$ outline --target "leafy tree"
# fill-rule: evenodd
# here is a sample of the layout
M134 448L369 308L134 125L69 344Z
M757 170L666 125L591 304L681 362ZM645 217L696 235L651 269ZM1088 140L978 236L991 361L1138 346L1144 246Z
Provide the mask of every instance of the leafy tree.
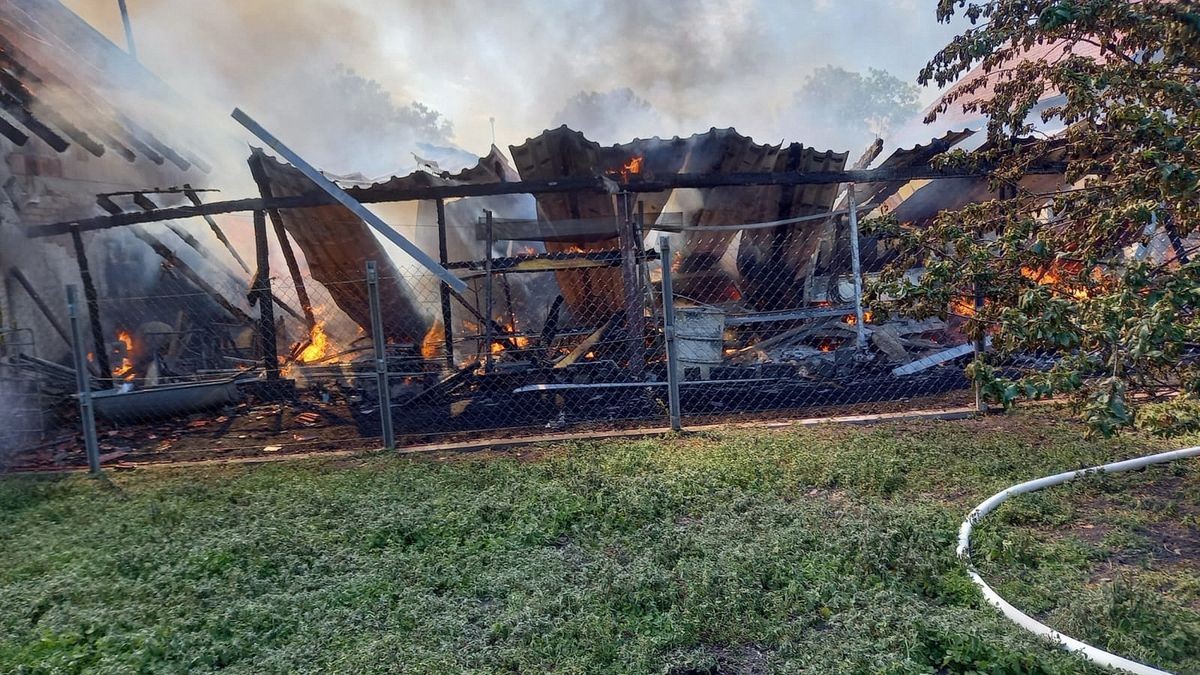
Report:
M794 95L791 109L784 117L788 137L820 139L822 144L859 150L869 144L872 139L886 137L893 124L917 114L919 89L882 70L870 69L865 75L828 65L815 70Z
M592 140L602 143L618 143L628 141L635 137L646 137L660 131L663 125L663 119L650 103L628 88L620 88L604 92L582 91L571 97L554 117L554 125L565 125L583 133Z
M936 55L920 74L920 83L950 84L980 63L984 76L952 87L930 118L958 105L987 115L988 144L980 151L947 153L938 160L945 165L983 169L998 198L939 215L929 227L915 229L884 222L880 229L897 238L902 254L872 291L876 298L890 298L890 309L918 315L945 314L948 306L969 301L980 287L986 303L966 324L970 335L992 335L997 355L978 359L967 369L990 398L1004 404L1068 392L1093 430L1107 434L1137 421L1139 392L1162 392L1166 387L1194 393L1200 390L1200 325L1196 312L1200 295L1200 267L1186 239L1200 221L1200 10L1195 2L1178 0L940 0L936 14L941 22L963 14L973 24ZM1030 167L1047 161L1065 164L1065 187L1050 194L1029 187ZM1054 357L1053 368L1014 370L1011 357L1038 352ZM918 264L926 270L919 284L905 281L902 271ZM1144 255L1147 243L1169 241L1165 255ZM1066 129L1055 135L1037 133L1039 122Z

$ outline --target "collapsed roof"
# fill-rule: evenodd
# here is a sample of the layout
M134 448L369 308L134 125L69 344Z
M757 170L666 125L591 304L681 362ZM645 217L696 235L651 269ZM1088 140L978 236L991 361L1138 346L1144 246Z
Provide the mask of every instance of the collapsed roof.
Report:
M26 146L33 137L62 154L74 144L97 158L110 152L132 163L142 159L160 165L168 162L181 170L207 172L211 169L187 135L187 122L176 94L144 67L56 0L0 0L0 135L18 146Z

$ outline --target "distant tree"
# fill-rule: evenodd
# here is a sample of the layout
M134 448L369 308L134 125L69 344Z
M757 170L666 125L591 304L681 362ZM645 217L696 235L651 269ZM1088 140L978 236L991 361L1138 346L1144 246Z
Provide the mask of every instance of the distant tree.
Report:
M386 136L396 135L413 137L427 143L447 143L453 134L453 125L439 113L420 102L414 101L407 104L397 104L390 93L383 89L378 82L365 78L347 66L340 65L336 68L333 86L340 100L347 108L348 116L342 121L346 126L367 125L381 132Z
M420 102L400 103L376 81L364 77L348 67L339 64L328 78L314 78L304 105L284 113L289 116L292 132L304 140L305 148L320 165L336 172L360 172L370 177L413 165L413 154L422 144L449 145L453 134L452 124L437 111Z
M918 87L897 78L883 70L869 69L866 75L830 65L826 65L815 70L794 95L791 109L784 116L785 136L806 139L808 143L858 151L876 138L884 138L895 124L913 116L918 112Z
M554 126L565 125L583 133L590 139L605 144L625 142L635 137L648 137L660 132L663 125L663 118L649 102L638 96L630 88L620 88L604 92L582 91L571 97L554 117Z

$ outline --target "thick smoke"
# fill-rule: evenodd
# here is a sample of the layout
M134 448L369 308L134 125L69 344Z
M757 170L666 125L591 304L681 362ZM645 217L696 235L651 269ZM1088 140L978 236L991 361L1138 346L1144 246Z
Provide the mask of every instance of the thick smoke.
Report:
M646 101L638 96L630 88L622 88L601 93L592 91L581 92L569 99L566 104L554 117L553 126L565 125L583 133L591 140L607 145L623 143L631 139L660 135L660 130L666 125L663 117Z
M222 124L232 106L241 106L302 151L320 153L324 140L346 130L333 128L345 106L319 92L339 63L368 79L378 81L400 108L417 100L454 123L451 141L473 153L483 155L493 140L489 118L495 118L497 145L516 144L548 127L568 99L582 91L605 92L628 87L662 115L662 127L633 135L686 135L713 127L732 126L763 141L794 140L817 146L827 145L825 129L796 128L784 114L812 70L827 63L861 72L881 66L907 82L956 28L936 24L930 4L913 0L842 3L825 0L667 0L647 4L612 0L522 1L482 4L469 0L367 3L350 0L204 0L128 0L140 53L146 64L178 90L208 108L214 124ZM63 0L120 44L124 40L114 0ZM395 158L396 169L412 163L408 156ZM370 135L370 129L347 132Z

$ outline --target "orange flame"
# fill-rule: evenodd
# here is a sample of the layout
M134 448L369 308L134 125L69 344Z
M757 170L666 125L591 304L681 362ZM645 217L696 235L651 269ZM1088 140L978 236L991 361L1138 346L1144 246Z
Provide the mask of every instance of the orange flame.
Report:
M1040 285L1051 287L1053 290L1070 295L1076 299L1083 300L1087 299L1091 296L1086 289L1075 287L1064 281L1054 268L1038 269L1023 267L1019 270L1022 276ZM1097 278L1098 274L1093 274L1093 279Z
M505 351L505 346L509 341L519 349L523 350L529 347L531 343L530 337L511 335L516 332L515 324L510 322L502 326L503 332L494 336L495 341L491 344L490 349L492 355L499 355Z
M130 333L124 330L120 330L117 334L117 339L124 348L114 350L114 355L121 356L122 360L121 366L113 370L113 376L122 378L126 381L131 381L135 378L134 367L129 355L133 352L133 339Z
M622 181L629 181L632 176L641 174L643 167L644 157L640 156L634 156L627 162L618 169L609 171L610 175L618 175Z
M855 314L851 314L844 317L844 322L851 326L855 326L857 323L857 317ZM863 312L864 316L864 323L872 323L873 319L873 315L871 311L867 310Z
M320 320L314 326L310 332L309 343L296 359L302 363L311 363L323 359L327 354L331 343L325 329L326 321Z
M423 339L420 350L423 358L428 360L437 358L443 346L445 338L445 330L443 324L439 321L435 321Z
M973 299L956 298L951 303L951 313L958 316L967 317L975 317L976 311Z

